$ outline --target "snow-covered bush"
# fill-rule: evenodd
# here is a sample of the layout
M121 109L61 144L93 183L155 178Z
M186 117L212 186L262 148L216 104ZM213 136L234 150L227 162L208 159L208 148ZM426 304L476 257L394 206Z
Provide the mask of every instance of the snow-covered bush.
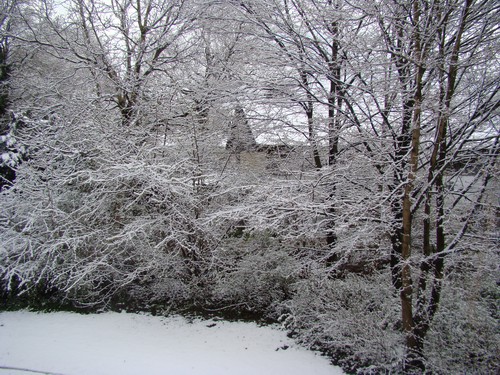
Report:
M498 315L496 319L488 310L486 302L477 300L477 297L471 298L466 296L466 292L462 288L450 289L445 292L446 297L443 301L427 340L427 368L437 373L460 373L464 370L468 373L495 373L500 366L500 334L498 328ZM495 303L498 312L498 294Z
M213 297L215 303L233 311L238 310L273 316L277 305L281 302L291 297L293 285L297 278L299 267L298 261L290 255L290 250L283 246L278 239L274 238L267 233L256 232L249 233L243 232L241 238L229 238L213 255L215 269Z
M80 304L105 304L117 299L160 300L164 302L189 299L191 280L201 274L201 255L205 246L203 229L198 226L195 219L196 201L193 195L190 160L172 158L164 161L152 160L149 153L131 153L130 146L114 138L117 130L110 122L105 126L88 127L85 139L79 139L75 127L57 118L51 122L39 123L28 130L33 144L31 159L19 167L17 181L13 188L2 193L0 267L3 289L9 292L33 294L50 291L58 301L67 300Z
M491 254L487 257L479 251L463 255L464 261L456 262L457 259L450 259L451 267L455 267L457 272L449 275L443 290L440 308L436 316L426 342L426 350L427 366L429 370L438 373L471 373L492 374L496 372L500 365L500 331L499 327L500 311L500 288L498 276L498 269L499 261L498 256Z
M297 280L293 285L292 298L281 304L282 315L280 321L297 336L298 340L311 347L325 351L346 370L362 374L403 373L400 359L404 349L404 337L401 328L401 312L398 305L398 297L391 284L391 276L388 268L368 274L345 273L342 277L332 278L331 269L310 262L306 278ZM432 324L424 346L425 367L436 374L462 373L494 373L500 362L498 319L500 310L499 301L498 266L497 256L485 257L479 250L464 254L454 254L448 259L450 271L445 277L439 310Z
M8 122L7 130L4 134L0 134L0 190L5 186L10 186L15 178L15 171L22 161L27 155L27 150L24 144L16 138L17 128L22 126L29 120L26 116L20 115L12 114L12 119Z
M380 373L397 370L403 346L403 337L398 327L399 313L397 306L397 298L392 291L388 272L376 273L370 276L349 274L344 278L332 279L323 267L317 266L310 269L310 277L295 284L296 292L292 299L283 305L285 312L281 318L285 326L297 335L298 340L309 346L326 352L340 365L351 372L358 370L367 372Z

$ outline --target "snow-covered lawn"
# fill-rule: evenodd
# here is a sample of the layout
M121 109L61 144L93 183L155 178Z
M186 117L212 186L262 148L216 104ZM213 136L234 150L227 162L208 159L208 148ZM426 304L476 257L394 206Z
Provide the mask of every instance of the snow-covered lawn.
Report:
M21 311L0 313L0 375L8 374L21 375L36 373L74 375L152 375L156 374L169 375L281 375L333 375L344 374L339 368L330 365L327 359L300 347L287 337L285 332L275 327L260 327L254 323L234 322L197 319L190 321L178 316L165 318L146 315L119 313L106 313L94 315L83 315L72 313L38 313Z

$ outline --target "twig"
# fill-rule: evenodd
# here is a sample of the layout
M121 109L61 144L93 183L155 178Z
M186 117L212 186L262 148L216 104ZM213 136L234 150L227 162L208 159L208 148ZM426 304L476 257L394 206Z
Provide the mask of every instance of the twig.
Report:
M44 371L29 369L17 367L3 366L0 365L0 370L8 370L21 371L33 373L49 375L64 375L64 374L46 371Z

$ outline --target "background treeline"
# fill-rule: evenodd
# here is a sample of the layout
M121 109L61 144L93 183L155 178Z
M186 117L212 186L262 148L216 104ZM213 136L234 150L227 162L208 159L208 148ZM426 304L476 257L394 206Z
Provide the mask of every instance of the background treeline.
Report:
M280 321L305 344L325 351L348 371L364 373L495 373L500 366L499 296L499 204L500 4L493 0L246 0L4 0L0 7L0 284L4 308L24 303L33 306L68 306L93 309L122 308L163 312L192 310L258 316Z

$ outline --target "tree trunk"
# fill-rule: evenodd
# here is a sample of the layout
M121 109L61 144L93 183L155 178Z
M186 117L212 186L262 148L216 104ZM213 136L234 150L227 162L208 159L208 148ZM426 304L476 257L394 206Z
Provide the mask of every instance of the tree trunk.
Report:
M303 88L306 91L307 101L302 105L305 111L307 117L308 125L308 133L309 141L311 145L314 163L316 169L322 169L322 164L315 135L314 128L314 111L313 100L312 95L310 91L309 80L308 81L307 73L304 69L300 69L300 74Z

